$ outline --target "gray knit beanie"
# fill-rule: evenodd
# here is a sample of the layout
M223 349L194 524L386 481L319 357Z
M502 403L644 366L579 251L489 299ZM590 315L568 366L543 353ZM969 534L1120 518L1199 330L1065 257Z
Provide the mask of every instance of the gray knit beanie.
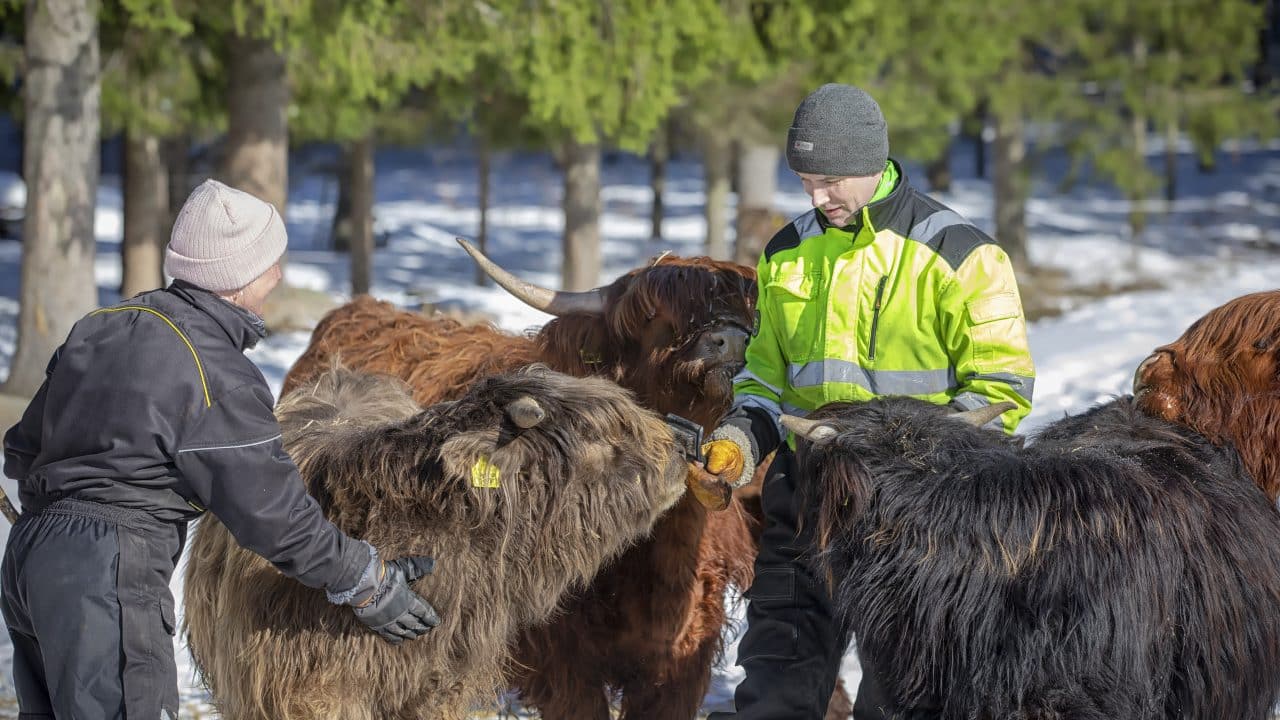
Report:
M285 252L287 240L286 228L280 215L271 204L214 180L206 180L191 193L176 218L165 255L164 270L170 276L214 292L227 292L246 286L273 265Z
M801 102L796 111L787 139L786 154L788 165L793 171L831 176L870 176L883 171L888 158L888 138L886 121L877 102L863 90L849 85L830 83L820 87Z

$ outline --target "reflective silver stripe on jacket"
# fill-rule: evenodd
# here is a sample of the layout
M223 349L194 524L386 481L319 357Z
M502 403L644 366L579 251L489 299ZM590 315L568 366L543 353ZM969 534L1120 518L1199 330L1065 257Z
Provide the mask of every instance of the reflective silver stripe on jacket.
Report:
M788 375L791 386L795 388L819 386L825 383L839 383L854 384L876 395L925 395L945 392L958 386L954 368L935 370L880 370L863 368L855 362L844 360L829 359L801 364L788 365Z
M733 377L732 382L735 387L742 382L749 381L757 383L765 388L775 395L781 396L783 390L765 381L757 375L750 371L744 368Z
M773 422L780 438L785 438L788 431L781 425L780 417L784 410L780 404L761 396L749 394L740 394L735 396L733 403L733 408L746 407L756 407L765 410Z

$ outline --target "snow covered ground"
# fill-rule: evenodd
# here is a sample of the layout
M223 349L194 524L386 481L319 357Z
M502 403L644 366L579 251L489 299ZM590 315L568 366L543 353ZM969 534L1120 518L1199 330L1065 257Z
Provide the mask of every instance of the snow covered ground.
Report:
M1061 314L1032 323L1029 334L1037 370L1034 411L1022 427L1023 433L1127 390L1135 367L1155 346L1176 338L1189 323L1211 308L1241 294L1280 286L1280 146L1229 149L1220 155L1217 174L1200 175L1190 154L1180 155L1179 199L1170 206L1152 202L1150 226L1137 243L1129 241L1126 220L1128 205L1104 187L1086 184L1060 195L1049 182L1037 187L1029 206L1030 252L1035 263L1059 270L1071 285L1147 288L1118 294L1088 293L1069 299ZM497 289L472 285L472 265L453 240L455 235L474 236L478 225L474 157L461 149L386 149L378 158L376 230L387 242L375 255L374 295L411 307L424 302L491 314L501 326L516 332L547 320ZM617 156L604 166L604 282L664 251L698 255L704 232L700 170L694 158L677 158L669 168L663 241L649 241L647 167L637 157ZM497 261L529 281L555 287L559 279L560 177L547 156L513 154L500 157L494 166L490 250ZM346 296L348 285L347 258L325 248L336 190L333 180L309 172L305 159L295 159L288 216L291 241L286 282ZM97 278L102 304L117 300L121 222L118 177L105 177L99 200ZM0 241L0 377L5 374L14 350L21 245ZM958 178L952 191L939 198L989 231L992 224L989 182L972 177L969 148L956 148L954 167ZM250 353L277 392L287 368L307 345L306 332L274 334ZM705 702L706 710L726 708L741 674L734 664L735 634ZM191 674L186 648L178 643L185 717L210 717L206 697ZM790 216L809 207L795 178L780 167L777 207ZM0 640L0 718L17 716L11 698L8 640ZM852 691L861 675L851 655L842 672ZM1051 157L1046 165L1050 176L1061 176L1065 161ZM1038 281L1023 281L1023 295L1044 291ZM908 175L923 186L920 169L908 165ZM1160 148L1152 141L1153 163ZM13 482L0 481L12 493Z

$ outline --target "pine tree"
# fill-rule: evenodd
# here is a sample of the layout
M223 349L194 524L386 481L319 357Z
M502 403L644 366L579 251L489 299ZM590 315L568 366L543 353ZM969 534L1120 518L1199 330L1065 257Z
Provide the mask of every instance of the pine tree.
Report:
M1074 0L1082 19L1063 39L1059 75L1061 95L1051 106L1078 163L1087 165L1101 179L1114 184L1130 203L1129 223L1132 235L1137 239L1146 224L1146 203L1162 182L1147 160L1147 135L1155 129L1172 141L1186 127L1201 157L1211 157L1222 139L1274 134L1276 126L1275 103L1252 91L1247 82L1258 53L1256 34L1265 17L1264 8L1251 0L1135 0L1121 5L1098 0Z
M186 198L169 198L170 182L165 144L178 135L212 129L223 116L215 98L204 92L205 80L221 70L202 40L194 35L191 20L172 1L109 0L102 5L103 86L102 119L104 134L124 133L122 275L121 296L128 297L163 285L162 259L172 220L169 206Z
M426 128L405 128L423 117L422 109L405 107L414 93L434 102L436 89L470 75L486 29L476 4L453 0L449 2L373 0L359 4L341 3L318 6L309 17L309 25L294 32L296 42L288 60L288 74L292 84L293 134L297 140L332 140L343 144L338 209L334 222L334 247L351 250L351 280L353 293L369 292L372 274L375 151L380 137L390 135L422 138ZM466 111L455 103L438 103L447 110L424 113L432 118L421 123L428 126L439 115L457 119Z
M531 124L552 143L565 175L563 205L565 214L563 288L580 290L595 286L600 280L600 147L607 142L640 153L681 96L682 89L699 83L719 50L725 24L719 4L713 0L667 0L661 3L644 0L567 0L555 3L506 0L494 4L502 18L501 26L510 30L503 43L508 48L512 78L528 99Z
M776 42L773 35L791 20L784 6L750 0L724 0L721 5L727 23L716 65L701 84L692 88L681 112L695 132L702 153L706 194L707 254L755 267L761 250L782 222L773 207L781 149L794 107L807 89L801 80L800 61L787 52L797 52L797 48ZM732 186L737 188L734 252L730 253L727 246L728 221L727 202ZM735 167L736 177L729 177Z

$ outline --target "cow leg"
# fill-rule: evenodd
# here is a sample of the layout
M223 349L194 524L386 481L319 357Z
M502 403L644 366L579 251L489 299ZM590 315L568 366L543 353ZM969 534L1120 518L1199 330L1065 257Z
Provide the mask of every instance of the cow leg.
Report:
M748 627L738 647L738 664L746 670L746 676L735 691L735 713L712 713L711 719L757 720L784 718L791 720L822 720L836 684L841 657L849 639L849 630L836 620L831 599L823 581L815 576L802 552L811 545L813 522L801 523L802 514L809 510L799 506L801 494L797 489L803 479L797 476L793 454L783 449L777 454L762 488L762 505L767 519L747 607Z
M603 688L581 688L578 692L569 693L539 702L529 704L537 708L543 720L609 720L611 717L608 698Z
M622 711L619 720L644 720L650 718L668 718L672 720L692 720L696 716L708 689L719 637L707 639L693 654L676 660L665 674L667 682L659 682L652 678L640 678L628 682L622 686Z
M595 683L582 679L584 675L571 671L558 676L553 683L542 677L528 677L521 684L521 701L527 708L536 708L543 720L610 720L611 716L608 696L602 683Z

